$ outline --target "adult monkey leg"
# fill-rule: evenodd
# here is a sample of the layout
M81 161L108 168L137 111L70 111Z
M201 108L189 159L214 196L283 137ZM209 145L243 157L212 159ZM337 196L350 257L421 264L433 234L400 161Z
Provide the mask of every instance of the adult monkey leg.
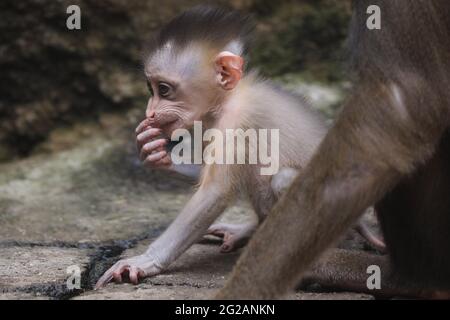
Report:
M450 199L449 195L450 185L450 129L443 136L437 149L430 161L420 166L413 175L403 178L401 182L377 204L378 212L383 232L389 245L390 256L398 274L408 283L413 283L420 287L431 288L438 294L434 297L449 297L450 279L450 258L448 254L450 250ZM425 296L430 296L430 293L423 292Z
M416 144L392 139L393 132L382 131L378 123L377 113L372 113L372 119L367 118L368 114L359 113L357 109L367 103L363 95L356 95L349 103L347 109L326 138L308 167L300 174L291 187L254 236L237 264L230 280L219 294L218 298L274 298L291 291L312 262L348 229L371 203L375 203L396 184L400 177L414 169L414 163L424 160L424 155L431 154L433 142L438 138L438 132L421 137L429 142L419 149ZM381 109L386 113L394 112L389 102L390 97L379 97ZM400 128L391 118L391 123L386 127L406 131L401 134L409 135L407 131L416 132L416 125L410 124L413 128Z
M376 119L378 114L396 112L391 106L389 96L379 97L376 102L384 112L361 113L351 106L361 106L367 103L362 95L356 95L349 103L346 111L326 138L308 167L297 179L254 236L237 264L230 280L219 294L218 298L274 298L286 293L296 285L311 263L347 230L370 204L375 203L398 182L400 178L413 170L416 164L428 158L432 152L435 142L439 137L440 131L426 133L412 140L428 141L420 146L407 139L403 141L394 139L396 133L385 131L384 127L398 130L397 134L407 136L419 134L420 122L410 122L411 128L400 125L391 117L388 125ZM266 256L270 253L270 259Z
M450 71L449 58L450 3L446 1L367 1L361 0L354 3L355 10L352 34L360 85L355 88L335 125L328 134L308 166L296 179L288 191L253 237L237 264L230 279L219 294L217 298L276 298L293 289L309 266L354 222L364 209L377 202L398 184L401 179L429 160L449 123L450 96L448 92ZM382 30L371 32L365 26L366 8L372 4L380 5L383 15Z

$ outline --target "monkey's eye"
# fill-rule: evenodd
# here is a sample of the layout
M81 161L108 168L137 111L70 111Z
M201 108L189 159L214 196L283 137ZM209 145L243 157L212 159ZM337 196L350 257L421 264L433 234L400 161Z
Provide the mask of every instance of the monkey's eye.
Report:
M166 83L161 82L160 84L159 82L158 89L159 95L164 98L170 97L172 89L171 86Z
M153 95L154 97L154 94L152 86L150 82L151 81L147 81L147 87L152 97Z

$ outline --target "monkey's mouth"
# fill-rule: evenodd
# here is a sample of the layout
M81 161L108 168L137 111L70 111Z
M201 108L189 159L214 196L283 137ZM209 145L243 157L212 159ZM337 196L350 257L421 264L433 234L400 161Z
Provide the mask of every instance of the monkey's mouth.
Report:
M170 114L166 113L167 114L160 113L162 114L156 114L155 118L149 119L150 125L154 127L159 128L163 131L163 133L170 137L170 136L174 130L181 127L182 122L180 118L174 114Z
M179 119L175 119L164 123L164 124L160 126L160 127L165 135L166 134L169 138L172 135L173 131L174 131L183 127L182 125L182 121Z

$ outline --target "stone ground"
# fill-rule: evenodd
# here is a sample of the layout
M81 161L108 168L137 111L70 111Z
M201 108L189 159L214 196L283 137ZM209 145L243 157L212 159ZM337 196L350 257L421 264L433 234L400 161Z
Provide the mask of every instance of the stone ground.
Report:
M220 254L217 240L207 239L193 246L162 275L146 279L137 286L126 284L111 284L99 291L91 290L99 276L118 259L143 252L148 244L168 226L193 191L191 184L178 177L142 168L136 157L133 142L133 125L138 122L142 109L124 114L103 115L99 123L82 123L70 128L57 130L46 144L41 146L32 156L26 159L0 165L0 299L207 299L222 286L240 253ZM355 293L335 293L322 290L308 290L304 288L288 298L295 299L374 299L370 295ZM251 218L251 211L244 204L239 204L229 210L221 219L228 221L242 221ZM351 231L339 246L353 250L370 250L359 235ZM66 284L68 278L67 267L78 266L81 272L81 290L69 290ZM373 226L373 217L368 217Z

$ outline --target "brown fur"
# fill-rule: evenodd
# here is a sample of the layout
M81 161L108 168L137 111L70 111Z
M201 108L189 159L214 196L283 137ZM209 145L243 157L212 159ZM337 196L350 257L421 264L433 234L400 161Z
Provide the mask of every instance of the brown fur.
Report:
M450 2L445 0L378 0L357 0L354 5L354 16L351 33L358 84L346 103L336 123L327 135L307 168L303 171L254 236L238 262L230 279L217 298L275 298L292 290L315 260L354 223L363 210L372 204L379 202L383 227L395 270L402 276L418 280L424 289L439 289L450 290L450 258L448 254L450 222L448 158L449 151L446 132L450 123ZM382 29L371 31L366 28L366 8L373 4L380 5L382 14Z

